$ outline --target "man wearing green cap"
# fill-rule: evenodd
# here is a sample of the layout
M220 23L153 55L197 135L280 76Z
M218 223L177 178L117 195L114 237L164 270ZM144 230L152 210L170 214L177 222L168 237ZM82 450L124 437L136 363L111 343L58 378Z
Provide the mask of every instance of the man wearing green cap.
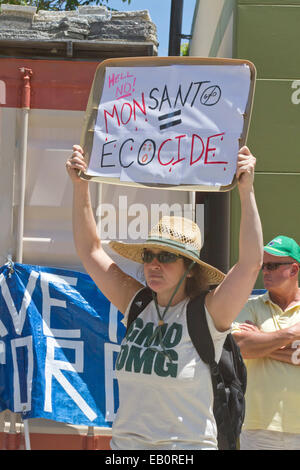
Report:
M267 293L250 299L241 312L233 326L232 331L244 357L248 373L248 382L246 396L246 415L241 440L241 450L291 450L300 449L300 310L300 295L299 280L300 248L296 241L291 238L280 235L275 238L264 247L264 255L262 268L264 285Z

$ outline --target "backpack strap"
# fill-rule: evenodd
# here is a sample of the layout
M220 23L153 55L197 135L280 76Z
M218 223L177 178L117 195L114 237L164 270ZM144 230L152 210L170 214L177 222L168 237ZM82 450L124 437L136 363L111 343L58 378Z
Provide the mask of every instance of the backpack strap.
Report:
M235 450L236 448L236 440L232 428L232 424L228 406L227 398L224 381L220 372L218 364L215 360L215 350L209 329L205 312L204 305L205 298L208 292L203 292L194 299L190 301L187 307L187 325L189 334L192 342L201 359L209 366L211 374L214 396L214 411L216 408L221 409L221 416L216 418L218 429L220 425L227 436L228 445L228 449Z
M152 292L150 288L149 287L145 287L138 291L138 292L133 300L132 299L131 305L129 311L127 322L127 330L132 323L146 307L153 299Z
M203 361L207 364L213 364L215 361L215 351L212 339L209 330L206 318L204 307L204 303L207 292L204 292L189 302L187 308L187 325L189 334L193 344L196 350Z

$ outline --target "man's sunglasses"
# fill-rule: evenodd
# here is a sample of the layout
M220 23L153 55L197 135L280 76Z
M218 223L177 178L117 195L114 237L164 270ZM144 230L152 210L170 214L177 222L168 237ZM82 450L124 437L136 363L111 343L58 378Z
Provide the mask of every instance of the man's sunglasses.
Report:
M265 268L269 271L273 271L277 270L279 266L284 265L295 264L292 262L281 262L283 263L277 262L266 262L268 263L263 263L261 269L264 270Z
M141 258L142 256L142 261L145 263L151 263L155 258L159 261L158 262L163 264L172 263L182 257L183 256L177 255L177 254L165 251L162 251L156 254L149 250L145 249L142 253Z

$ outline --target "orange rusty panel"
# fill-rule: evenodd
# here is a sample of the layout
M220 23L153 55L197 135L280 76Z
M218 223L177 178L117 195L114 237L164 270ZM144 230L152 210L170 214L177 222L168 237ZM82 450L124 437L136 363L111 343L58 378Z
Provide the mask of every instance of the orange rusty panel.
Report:
M19 432L15 433L4 432L0 432L0 450L24 450L25 445L24 436L23 434Z
M38 60L30 59L0 58L0 81L5 90L5 103L0 99L0 106L13 108L17 108L21 107L23 77L20 69L24 68L32 70L31 83L31 108L36 109L51 109L62 110L85 111L95 71L100 61L95 62L54 60Z
M30 444L31 450L110 450L110 444L111 436L98 435L94 436L63 434L30 433ZM0 435L0 450L24 450L25 446L24 437L24 433L16 433L12 434L1 432Z
M34 450L109 450L111 445L109 445L111 438L110 436L90 436L82 435L60 434L52 434L30 433L30 439L31 449Z

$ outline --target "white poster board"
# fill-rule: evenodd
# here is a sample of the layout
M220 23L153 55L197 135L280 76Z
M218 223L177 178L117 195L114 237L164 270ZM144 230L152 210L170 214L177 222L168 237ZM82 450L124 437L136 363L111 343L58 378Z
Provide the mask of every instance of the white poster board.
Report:
M245 128L245 117L251 95L253 70L249 64L240 62L234 65L224 63L220 64L167 64L159 66L123 66L105 67L102 91L95 116L92 144L89 153L88 169L84 177L122 184L137 184L173 188L187 187L194 188L204 187L218 189L232 185L235 176L238 151Z

